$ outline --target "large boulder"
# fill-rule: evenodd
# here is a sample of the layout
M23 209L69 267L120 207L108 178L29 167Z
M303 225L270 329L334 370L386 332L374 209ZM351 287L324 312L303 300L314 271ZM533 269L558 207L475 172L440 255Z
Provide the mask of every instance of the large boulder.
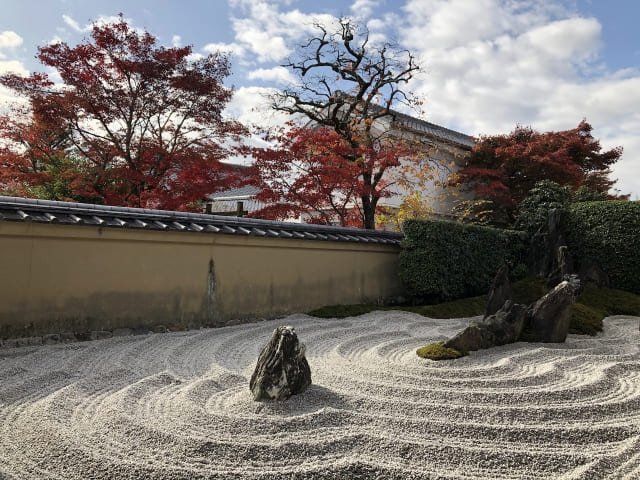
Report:
M299 341L293 326L280 326L275 329L269 341L260 354L253 374L250 380L250 388L255 401L268 400L285 400L291 396L303 392L311 383L311 373L309 365L305 357L305 345Z
M474 351L474 350L485 349L518 341L525 325L527 321L527 307L523 305L514 303L510 300L507 300L501 309L479 322L475 322L449 340L444 343L444 347L449 348L453 348L461 352Z
M564 280L530 307L530 318L527 330L526 340L533 342L550 342L557 343L564 342L567 336L571 319L572 307L582 288L579 278L575 275L571 275L568 280Z
M506 301L511 300L513 296L513 292L511 286L509 278L509 268L505 263L498 271L494 279L488 295L488 299L485 312L485 318L496 313L502 308Z

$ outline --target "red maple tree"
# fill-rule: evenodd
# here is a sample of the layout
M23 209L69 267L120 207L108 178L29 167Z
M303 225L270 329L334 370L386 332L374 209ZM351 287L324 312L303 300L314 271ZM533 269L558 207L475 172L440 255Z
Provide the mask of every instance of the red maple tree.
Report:
M234 92L222 84L230 69L228 58L220 53L198 59L191 59L191 47L166 48L158 45L155 36L132 28L121 16L115 23L93 25L92 36L73 48L62 42L40 48L38 57L43 64L56 70L62 79L64 85L55 85L46 74L36 73L28 77L11 74L0 77L0 82L28 100L28 106L16 106L11 115L0 118L0 137L4 139L0 148L0 189L11 194L129 206L186 210L197 208L197 203L207 195L232 186L235 180L233 173L222 161L233 153L233 147L242 141L246 131L239 123L224 118L223 110Z
M599 141L591 136L592 126L583 119L576 128L564 131L540 133L529 127L518 126L510 134L481 137L471 152L465 167L454 175L449 183L473 192L476 201L490 202L494 217L510 222L517 207L537 182L543 180L550 180L576 189L581 186L585 186L594 191L606 192L615 184L615 180L609 179L610 167L622 156L622 148L618 147L603 152Z
M307 222L331 225L352 226L365 228L365 214L362 207L362 197L368 197L376 201L394 194L390 188L391 184L383 174L390 169L400 165L400 159L411 154L403 145L379 142L367 147L360 145L354 147L335 130L327 127L319 128L289 126L274 131L266 138L278 145L272 148L254 148L253 184L259 187L260 191L256 198L269 206L253 213L254 217L280 220L305 215ZM378 172L373 177L368 172Z

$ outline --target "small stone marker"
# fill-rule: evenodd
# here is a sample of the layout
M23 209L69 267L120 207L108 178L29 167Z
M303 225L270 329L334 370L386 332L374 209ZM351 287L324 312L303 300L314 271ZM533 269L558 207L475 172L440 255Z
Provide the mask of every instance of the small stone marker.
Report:
M269 341L260 354L253 374L250 381L250 388L255 401L268 400L285 400L291 396L303 392L311 383L311 373L309 365L305 357L305 345L299 341L293 326L280 326L275 329Z

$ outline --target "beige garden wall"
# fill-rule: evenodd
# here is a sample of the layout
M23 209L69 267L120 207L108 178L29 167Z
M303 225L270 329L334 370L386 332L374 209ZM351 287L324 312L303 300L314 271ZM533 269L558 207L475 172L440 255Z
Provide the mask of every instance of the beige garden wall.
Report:
M234 235L147 231L25 222L0 222L0 336L7 338L66 332L82 332L130 327L163 325L172 328L221 325L247 319L268 318L331 304L370 302L399 295L402 291L398 277L398 247L392 245L269 238L245 237Z

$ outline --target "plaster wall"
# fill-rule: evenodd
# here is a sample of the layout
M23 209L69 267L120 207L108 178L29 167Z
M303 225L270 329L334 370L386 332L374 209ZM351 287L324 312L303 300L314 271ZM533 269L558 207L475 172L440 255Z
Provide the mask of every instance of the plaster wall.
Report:
M95 227L13 222L0 222L0 337L23 337L50 333L110 330L122 327L151 327L161 325L173 328L224 325L233 322L277 316L331 304L369 302L402 294L398 274L398 247L357 243L285 239L230 235L147 231Z

